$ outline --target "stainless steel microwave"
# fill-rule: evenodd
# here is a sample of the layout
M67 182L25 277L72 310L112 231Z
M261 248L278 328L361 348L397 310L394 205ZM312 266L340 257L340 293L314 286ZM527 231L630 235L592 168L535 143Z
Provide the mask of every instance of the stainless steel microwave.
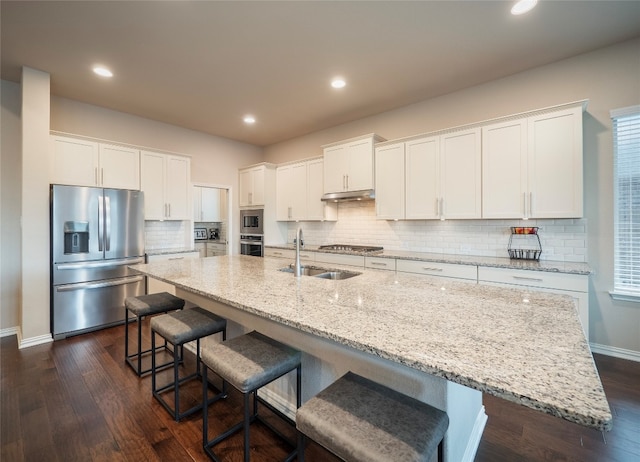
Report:
M263 235L263 209L248 209L246 210L240 210L240 216L241 220L240 227L240 234L256 234Z

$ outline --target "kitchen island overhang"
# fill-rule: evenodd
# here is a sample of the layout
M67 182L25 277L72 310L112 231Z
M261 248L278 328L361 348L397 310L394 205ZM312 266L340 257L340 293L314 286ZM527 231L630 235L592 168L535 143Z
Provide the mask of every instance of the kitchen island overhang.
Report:
M525 291L459 282L419 275L366 269L358 276L343 281L334 281L305 276L299 279L278 270L287 264L282 259L222 256L213 258L166 262L132 266L137 271L177 286L178 294L202 305L209 301L210 309L227 311L217 314L230 316L250 328L256 328L256 319L268 322L261 327L268 329L283 327L280 334L288 338L298 333L308 336L302 343L317 338L362 354L362 358L375 357L409 371L419 371L425 379L430 376L503 398L585 426L602 430L610 430L612 418L603 388L571 298L558 295Z

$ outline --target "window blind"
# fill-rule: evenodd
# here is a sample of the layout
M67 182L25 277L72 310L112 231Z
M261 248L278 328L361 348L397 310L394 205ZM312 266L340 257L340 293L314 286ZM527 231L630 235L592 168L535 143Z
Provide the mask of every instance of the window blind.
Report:
M611 111L613 127L614 161L614 293L636 297L640 300L640 106L633 106Z

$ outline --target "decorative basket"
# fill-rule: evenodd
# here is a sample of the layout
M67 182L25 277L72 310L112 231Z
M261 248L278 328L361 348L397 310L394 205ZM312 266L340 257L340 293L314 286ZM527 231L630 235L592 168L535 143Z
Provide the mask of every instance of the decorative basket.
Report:
M508 252L511 259L532 260L538 261L542 252L541 244L538 234L538 227L511 227L511 234L508 246Z

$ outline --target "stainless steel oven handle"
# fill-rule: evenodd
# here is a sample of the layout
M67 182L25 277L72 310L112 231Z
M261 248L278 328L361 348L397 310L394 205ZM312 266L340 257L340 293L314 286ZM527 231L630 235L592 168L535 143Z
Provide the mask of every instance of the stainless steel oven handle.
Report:
M56 292L65 292L79 290L84 290L118 286L132 283L136 283L141 281L145 278L142 276L131 276L133 277L120 278L102 282L92 282L72 284L68 284L56 286Z
M84 269L103 268L144 263L144 258L140 257L140 258L112 260L107 261L89 262L85 262L67 263L56 265L56 270L71 270Z

